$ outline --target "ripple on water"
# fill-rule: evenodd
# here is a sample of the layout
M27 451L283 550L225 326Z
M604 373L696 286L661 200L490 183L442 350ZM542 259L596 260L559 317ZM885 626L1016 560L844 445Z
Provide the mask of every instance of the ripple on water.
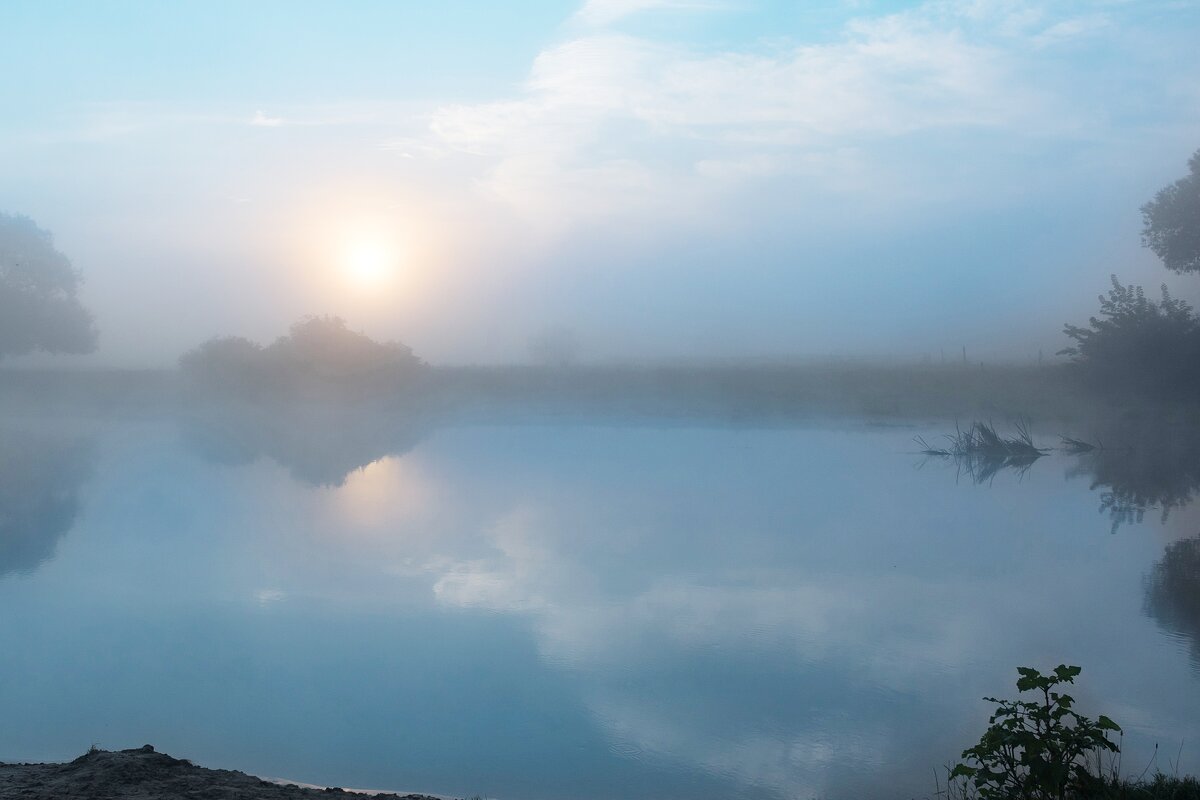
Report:
M609 752L621 759L626 759L636 761L641 761L645 759L645 752L641 747L633 743L625 741L618 741L610 744L608 748Z

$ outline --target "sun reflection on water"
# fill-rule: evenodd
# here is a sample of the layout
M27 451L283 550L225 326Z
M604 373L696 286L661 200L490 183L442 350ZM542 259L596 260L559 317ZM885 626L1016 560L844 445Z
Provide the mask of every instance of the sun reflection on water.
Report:
M348 530L367 533L385 533L394 530L394 525L420 515L429 509L433 493L432 488L421 472L409 459L390 456L371 463L350 474L342 486L330 490L333 509L340 522L349 524Z

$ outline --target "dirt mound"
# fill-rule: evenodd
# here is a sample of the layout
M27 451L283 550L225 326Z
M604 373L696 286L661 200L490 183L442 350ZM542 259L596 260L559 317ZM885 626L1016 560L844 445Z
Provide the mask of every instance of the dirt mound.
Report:
M274 783L237 771L206 769L155 751L151 745L140 748L113 752L95 749L67 764L0 764L0 798L21 798L25 800L66 800L73 798L92 800L195 800L199 798L215 800L290 800L337 797L384 800L436 800L425 795L367 794L348 792L336 788L316 789Z

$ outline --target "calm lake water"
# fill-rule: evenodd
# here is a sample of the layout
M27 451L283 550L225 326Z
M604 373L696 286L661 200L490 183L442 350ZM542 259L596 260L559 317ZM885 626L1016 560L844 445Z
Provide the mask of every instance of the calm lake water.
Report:
M409 437L367 430L356 452L339 453L335 430L320 443L275 440L246 444L244 436L166 421L99 426L29 418L1 430L0 559L0 760L70 760L94 742L110 750L146 744L199 763L314 783L504 798L924 797L935 792L934 774L979 738L991 709L982 695L1013 695L1017 665L1082 664L1077 696L1086 714L1107 713L1125 727L1125 772L1140 773L1158 744L1158 766L1200 771L1200 681L1193 615L1200 577L1163 561L1200 532L1200 515L1186 506L1117 527L1080 459L1059 452L977 484L950 463L913 456L915 434L934 440L947 426L840 424L779 428L561 423L442 427Z

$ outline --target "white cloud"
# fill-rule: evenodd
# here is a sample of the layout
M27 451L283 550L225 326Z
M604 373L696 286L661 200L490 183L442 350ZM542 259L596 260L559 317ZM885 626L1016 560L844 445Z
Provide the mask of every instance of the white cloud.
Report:
M965 131L989 131L1022 138L1081 135L1092 123L1030 66L1029 57L1066 38L1105 30L1103 17L1048 20L1043 12L1017 3L932 4L902 13L851 20L838 38L826 43L761 46L712 53L627 35L595 31L541 51L519 93L491 103L445 106L432 113L433 140L458 152L479 157L477 189L530 217L544 220L670 208L731 183L800 175L832 185L847 185L847 176L862 172L874 149L905 137L952 135ZM579 13L607 20L648 8L681 5L640 0L593 0Z
M666 666L727 653L833 677L844 691L863 693L863 686L904 695L930 686L940 672L956 669L988 652L990 633L973 624L981 608L993 608L1007 593L1006 581L983 582L953 575L938 583L901 576L811 574L794 566L748 572L736 565L681 565L680 575L663 574L631 562L622 582L610 587L596 580L596 567L572 545L577 540L606 540L603 553L626 552L622 528L575 530L551 508L521 505L498 515L488 534L493 555L429 567L440 572L433 591L442 605L525 615L530 619L543 661L570 671L579 679L583 700L616 750L681 761L745 785L796 797L823 794L827 788L811 781L846 760L878 766L897 746L886 719L851 709L850 699L832 713L817 703L802 730L790 730L787 736L764 734L762 728L715 714L695 715L695 708L714 699L667 692L648 696L636 681L613 681L610 676L652 674ZM955 600L965 595L976 600L966 606Z
M645 12L657 10L680 11L699 11L712 10L724 7L722 3L703 0L588 0L577 14L577 18L586 24L598 26L610 25L625 18Z
M257 110L250 123L252 126L269 127L276 127L282 125L285 121L280 117L268 116L263 110Z
M1034 36L1032 40L1036 46L1047 47L1101 33L1111 28L1113 23L1107 15L1101 14L1083 16L1070 18L1051 25Z

